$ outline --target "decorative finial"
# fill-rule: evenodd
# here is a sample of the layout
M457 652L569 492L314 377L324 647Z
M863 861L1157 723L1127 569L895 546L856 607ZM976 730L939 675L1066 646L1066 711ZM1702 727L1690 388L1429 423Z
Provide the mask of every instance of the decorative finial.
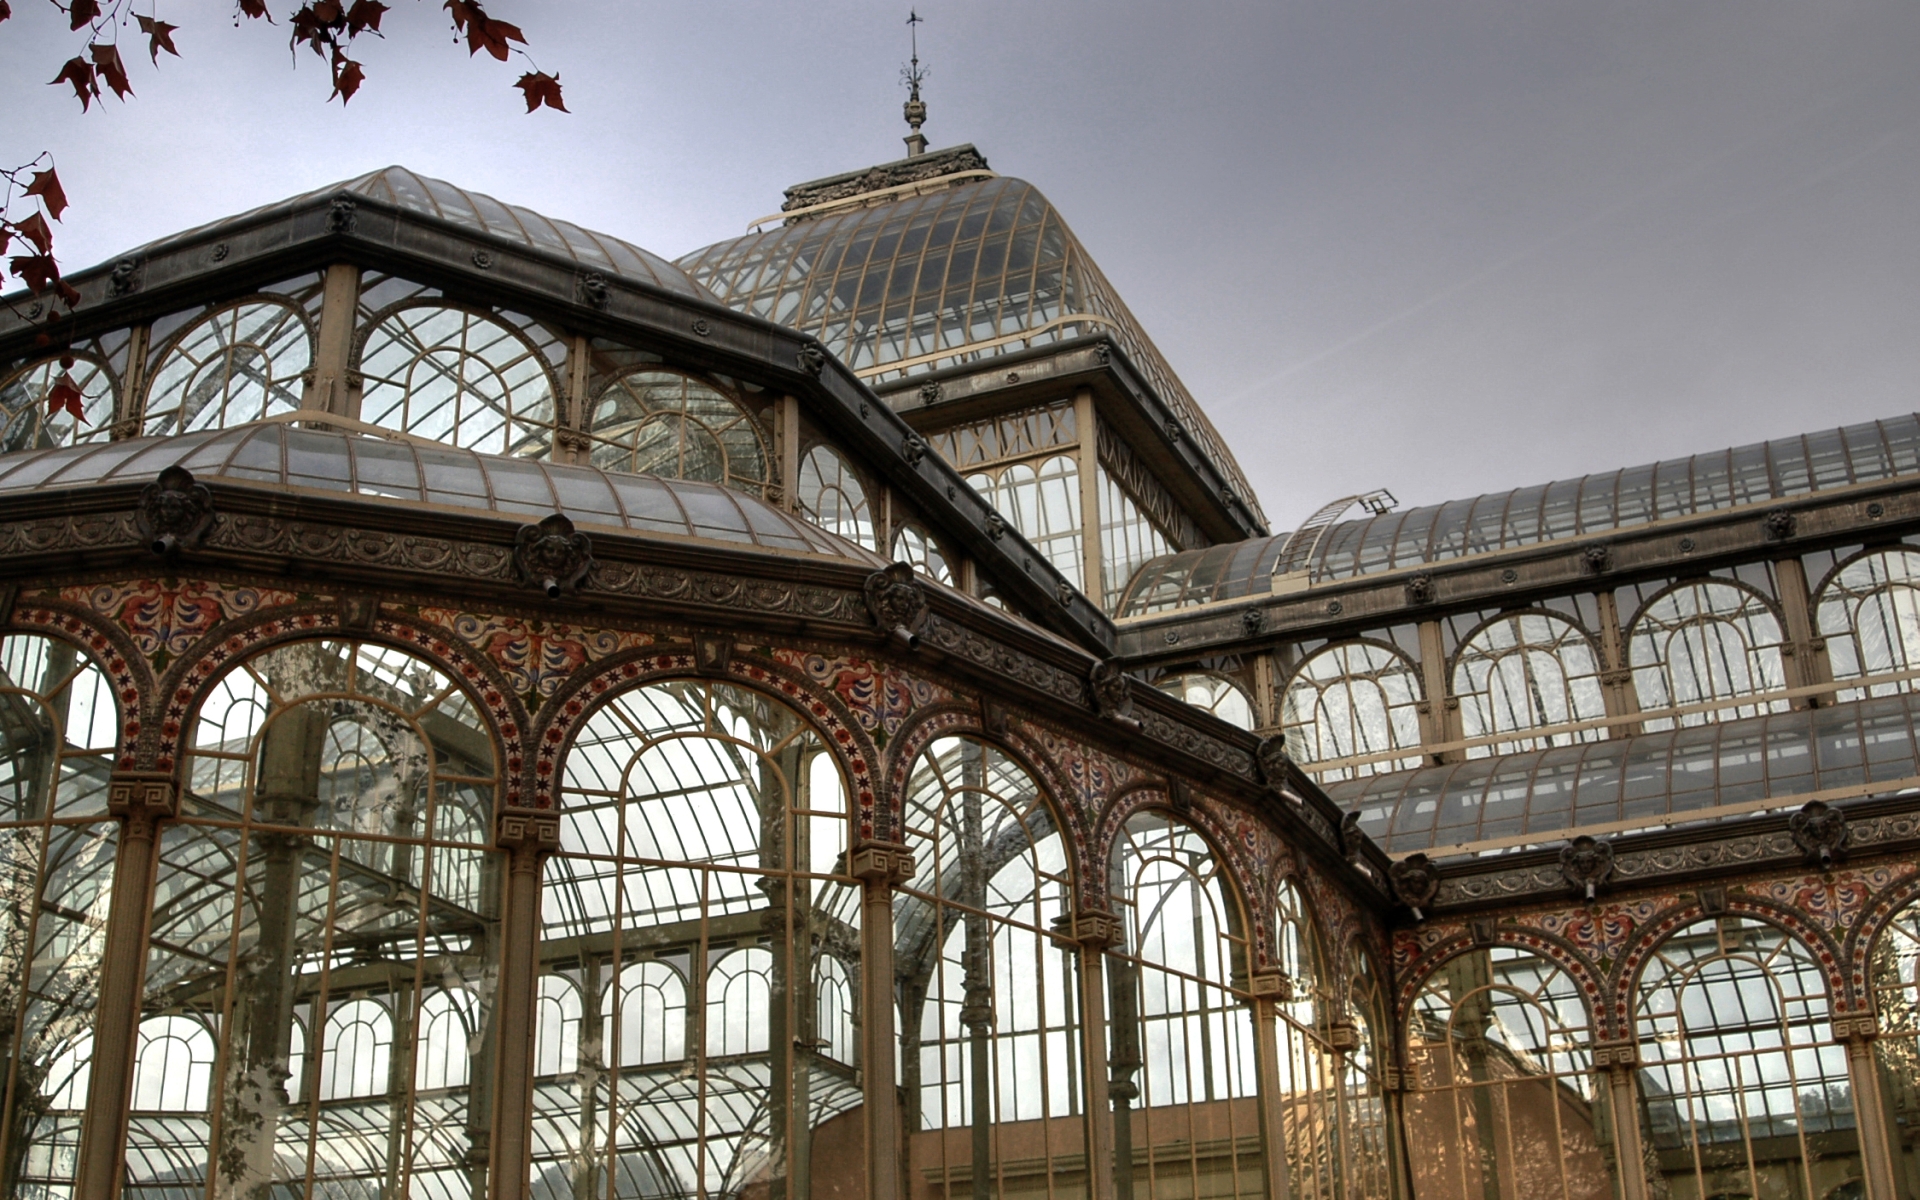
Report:
M909 24L912 52L911 65L902 72L910 88L910 95L903 107L904 115L912 133L904 139L908 149L908 158L925 154L927 141L920 129L926 118L926 106L920 95L920 85L926 77L917 57L917 25L925 21L910 9Z

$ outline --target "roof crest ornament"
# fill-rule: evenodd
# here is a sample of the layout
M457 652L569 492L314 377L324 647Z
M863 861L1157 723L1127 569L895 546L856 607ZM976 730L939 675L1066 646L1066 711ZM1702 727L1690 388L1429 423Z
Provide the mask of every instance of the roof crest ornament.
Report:
M907 21L910 32L912 55L910 66L903 68L903 76L910 89L910 95L903 107L903 113L912 133L904 139L910 159L925 154L928 143L921 130L927 114L926 106L920 95L920 86L927 74L920 65L917 54L917 25L924 22L913 9Z

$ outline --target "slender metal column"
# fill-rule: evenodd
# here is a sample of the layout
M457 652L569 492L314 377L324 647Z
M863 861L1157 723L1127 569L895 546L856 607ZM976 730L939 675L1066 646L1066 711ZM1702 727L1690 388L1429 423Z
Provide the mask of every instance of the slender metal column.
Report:
M1124 941L1121 920L1111 913L1088 911L1065 916L1059 920L1079 947L1077 980L1081 1038L1083 1109L1085 1117L1085 1146L1089 1183L1088 1200L1113 1200L1114 1129L1111 1109L1105 1097L1108 1089L1106 1006L1104 961L1106 948Z
M101 962L90 1080L82 1133L75 1195L109 1200L120 1193L125 1150L155 870L157 825L177 814L178 788L169 773L114 772L109 781L109 811L123 823L115 860L105 948Z
M863 882L860 1061L866 1117L868 1167L867 1200L897 1200L902 1194L904 1159L898 1090L895 1080L894 982L892 889L913 877L914 859L904 845L873 841L857 845L850 856L851 873Z
M1291 1192L1281 1075L1281 1059L1278 1035L1279 1005L1292 999L1292 982L1282 971L1271 970L1254 973L1250 978L1254 1021L1258 1099L1266 1200L1288 1200Z
M1877 1018L1870 1013L1852 1017L1835 1017L1832 1022L1834 1036L1845 1043L1865 1180L1867 1200L1898 1200L1894 1154L1890 1140L1871 1042L1878 1036Z
M1141 1093L1133 1077L1142 1064L1138 1022L1138 966L1130 959L1113 954L1108 979L1110 1009L1113 1023L1107 1092L1113 1111L1113 1200L1134 1200L1134 1157L1131 1106Z
M1605 1072L1616 1159L1615 1164L1622 1200L1648 1200L1645 1151L1642 1143L1634 1074L1638 1061L1638 1043L1631 1040L1596 1042L1593 1047L1593 1068Z
M360 276L358 267L348 264L333 264L327 268L323 288L323 300L312 365L307 374L301 409L329 412L358 419L362 381L348 372L352 343L356 326Z
M497 816L495 844L509 854L501 930L500 981L496 999L497 1047L495 1103L491 1139L491 1176L487 1200L523 1200L530 1184L533 1057L541 869L545 856L559 848L559 818L552 813L504 812Z

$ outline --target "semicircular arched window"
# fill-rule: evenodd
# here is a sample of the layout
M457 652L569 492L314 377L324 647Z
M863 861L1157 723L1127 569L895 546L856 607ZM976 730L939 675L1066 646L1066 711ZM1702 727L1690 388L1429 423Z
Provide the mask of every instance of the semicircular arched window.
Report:
M1712 580L1674 587L1650 601L1634 621L1628 637L1628 655L1642 712L1731 701L1786 688L1782 627L1772 610L1758 593L1729 582ZM1788 709L1785 699L1708 708L1645 720L1642 727L1651 731L1706 724Z
M875 524L867 494L857 474L842 456L827 445L815 445L802 459L797 471L795 498L800 515L824 529L869 549L876 549Z
M1883 1094L1890 1124L1897 1130L1901 1145L1911 1144L1913 1133L1920 1128L1920 903L1909 903L1891 919L1872 944L1869 973L1874 1011L1878 1018L1879 1036L1871 1043L1885 1089Z
M442 305L410 305L384 315L368 329L359 359L364 381L360 412L361 420L418 437L487 454L543 458L550 456L555 422L554 386L545 360L523 335L491 316Z
M1470 950L1443 963L1421 985L1407 1019L1408 1072L1407 1120L1432 1133L1417 1170L1424 1178L1464 1181L1470 1189L1505 1190L1546 1200L1577 1200L1612 1195L1615 1165L1604 1097L1605 1077L1592 1074L1592 1026L1578 981L1549 959L1511 946Z
M1162 691L1243 729L1252 730L1257 726L1251 699L1240 685L1213 673L1197 672L1170 676L1162 679L1155 685Z
M1289 753L1303 765L1354 759L1332 768L1307 767L1325 782L1420 766L1418 703L1421 691L1415 665L1398 652L1376 643L1356 642L1328 646L1301 663L1282 696L1282 727Z
M595 401L590 426L592 464L602 469L718 483L759 497L767 481L766 450L753 418L739 402L707 383L674 372L650 370L629 373L611 383Z
M1481 627L1462 646L1455 659L1452 687L1459 700L1463 734L1467 740L1601 719L1606 716L1598 660L1591 642L1575 623L1550 613L1528 612L1503 616ZM1604 727L1554 733L1546 733L1467 748L1466 757L1473 758L1604 739Z
M1084 1111L1082 1081L1071 1068L1079 1041L1073 946L1050 927L1055 916L1072 907L1067 845L1035 779L997 747L973 738L937 739L914 764L905 792L905 841L913 854L915 876L894 894L896 970L901 978L919 981L907 994L903 1024L918 1033L916 1130L965 1127L977 1121L1000 1122L1053 1120Z
M1700 919L1670 936L1648 958L1636 991L1641 1123L1649 1138L1648 1159L1657 1158L1673 1193L1771 1195L1814 1170L1836 1170L1836 1178L1861 1174L1857 1128L1846 1048L1832 1037L1825 971L1809 946L1776 926L1743 915ZM1746 1148L1767 1145L1765 1160L1757 1160Z
M947 558L931 535L916 525L902 525L895 533L891 556L894 561L906 563L925 576L943 584L955 585L955 574Z
M23 366L0 385L0 454L105 440L110 436L115 412L116 386L109 368L93 358L74 355L72 368L62 367L57 357ZM76 402L81 411L77 417L67 405Z
M1833 679L1839 681L1912 671L1920 667L1920 551L1898 549L1866 554L1842 566L1822 588L1816 607L1817 633L1825 639ZM1836 697L1842 701L1912 692L1920 680L1902 679L1840 690Z
M143 402L143 431L149 437L229 427L300 409L305 374L311 363L313 334L302 311L283 300L260 298L233 304L209 313L177 335L160 356Z

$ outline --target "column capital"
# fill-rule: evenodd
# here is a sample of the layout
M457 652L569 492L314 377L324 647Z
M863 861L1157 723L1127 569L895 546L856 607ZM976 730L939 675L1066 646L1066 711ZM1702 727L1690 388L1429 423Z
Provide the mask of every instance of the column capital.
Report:
M1880 1033L1876 1014L1869 1012L1847 1015L1836 1015L1831 1018L1831 1026L1834 1039L1838 1042L1868 1042L1878 1037Z
M151 836L152 829L158 822L176 817L178 813L179 788L171 772L116 770L109 775L107 807L111 814L126 821L131 832L137 827Z
M554 852L560 848L558 813L547 811L509 809L496 814L495 829L495 844L500 848L518 853L528 853L536 856Z
M1115 914L1094 910L1079 910L1061 915L1053 921L1053 927L1084 948L1097 949L1123 944L1125 940L1125 926L1121 918Z
M870 885L898 886L912 879L915 867L914 855L905 845L875 840L861 842L854 846L849 856L849 871L855 877Z
M1276 968L1254 971L1247 979L1247 989L1253 998L1287 1004L1295 999L1294 980L1284 972Z
M1637 1039L1607 1039L1595 1040L1590 1046L1593 1066L1597 1069L1617 1067L1631 1069L1637 1066L1639 1061L1639 1044Z
M1359 1031L1355 1024L1343 1021L1330 1023L1327 1027L1328 1041L1336 1051L1349 1052L1359 1048Z

